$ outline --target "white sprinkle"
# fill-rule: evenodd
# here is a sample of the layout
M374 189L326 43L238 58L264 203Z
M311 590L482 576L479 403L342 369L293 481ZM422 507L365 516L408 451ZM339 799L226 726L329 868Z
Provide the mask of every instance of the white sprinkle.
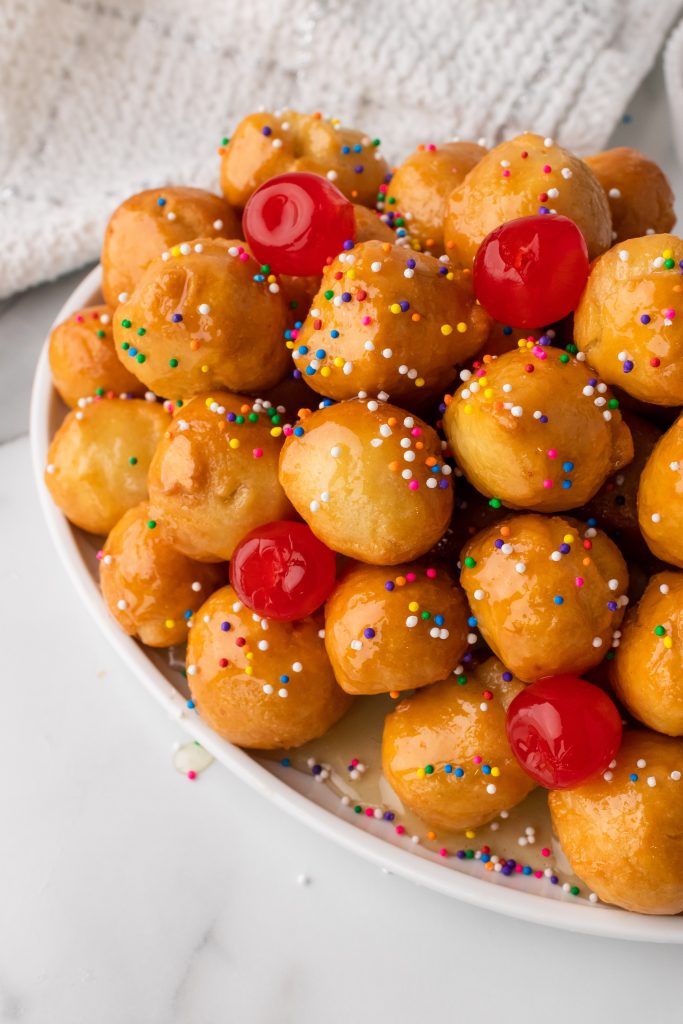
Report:
M670 469L675 472L679 470L681 464L677 461L672 461L669 465Z
M406 620L405 624L409 628L413 628L417 626L419 620L416 615L410 615Z
M281 698L286 698L288 697L288 693L287 688L283 687L278 690L278 696Z
M676 781L680 781L681 777L681 773L679 770L675 770L671 772L670 776L671 780Z
M608 588L613 591L618 589L619 584L618 580L613 578L608 581Z
M49 474L54 474L56 468L54 464L48 464L46 467L46 472Z
M386 348L382 350L382 356L387 359L391 358L393 355L393 350L389 348Z
M359 639L355 639L350 642L350 649L357 651L362 649L362 643Z
M409 450L404 452L403 457L405 461L410 462L414 461L416 457L415 451Z
M302 671L303 667L301 662L297 661L293 663L291 667L293 672L299 673Z
M662 267L664 263L664 258L660 256L653 259L652 266L657 269Z
M213 228L216 230L220 230L222 229L224 225L222 220L220 219L216 219L213 223Z
M645 759L641 758L636 761L636 766L641 769L646 767L647 763Z
M273 148L278 149L282 147L282 140L278 138L273 138L272 143Z
M603 644L603 640L599 637L595 637L592 642L592 646L595 648L600 648Z
M513 417L520 418L523 414L523 407L519 406L513 406L510 411Z
M209 314L210 310L210 305L203 303L198 306L198 313L201 315L205 315Z
M565 167L561 169L561 176L566 180L572 179L573 173L569 167Z
M611 198L621 198L621 193L618 188L610 188L607 195Z
M497 792L497 788L495 784L493 783L489 783L486 787L486 792L491 795L495 794Z
M118 300L120 303L124 303L128 300L129 296L127 292L121 292L118 296Z
M127 607L127 603L124 599L120 599L117 603L117 608L122 611L126 609Z
M513 548L511 544L506 543L501 546L500 550L504 555L508 555L513 552Z
M330 451L331 456L335 458L340 457L341 453L341 447L337 445L332 447Z
M382 438L372 438L370 442L370 445L374 447L379 447L383 442Z
M547 190L547 195L551 198L557 198L560 194L558 189L556 188L551 188Z
M482 589L478 589L474 591L473 596L475 600L482 600L484 596L484 592Z
M196 675L198 670L196 665L192 664L187 666L187 674L191 676L192 676Z
M327 179L331 181L335 181L337 178L337 172L334 170L329 170L326 175Z
M316 512L320 509L320 505L318 501L316 500L312 500L309 507L311 512Z
M526 572L526 564L522 562L518 562L515 566L516 573L523 574Z
M201 243L196 243L194 247L194 251L199 254L203 253L204 249L203 244Z
M266 640L259 640L257 646L260 651L267 651L269 648L269 642Z
M603 779L608 782L612 781L614 776L613 777L613 772L609 771L606 771L603 775Z
M598 897L596 893L595 892L591 892L588 897L589 901L594 904L598 902Z
M180 250L181 254L186 255L188 255L191 251L191 246L187 243L182 243L180 246Z
M371 264L371 270L376 273L380 271L382 267L382 266L381 262L377 261L373 261Z
M508 383L506 383L501 386L504 393L509 393L512 391L512 385Z
M391 427L387 424L382 424L379 429L379 433L385 438L391 436L392 432Z
M323 491L320 495L320 500L323 502L329 502L330 498L330 493L327 491Z
M167 219L172 222L176 220L176 213L170 210L167 214Z
M651 516L651 521L654 523L659 523L661 520L661 514L659 513L653 513Z
M629 260L629 253L626 249L621 249L618 254L621 261L626 262Z
M343 366L342 370L345 375L349 375L352 371L353 367L353 365L351 362L347 361Z
M551 147L554 145L554 141L552 137L548 137L544 138L544 146L547 147Z
M647 784L650 788L654 788L656 785L656 778L653 776L649 776L647 779Z
M264 684L262 688L264 693L267 695L271 695L274 691L273 685L269 684Z

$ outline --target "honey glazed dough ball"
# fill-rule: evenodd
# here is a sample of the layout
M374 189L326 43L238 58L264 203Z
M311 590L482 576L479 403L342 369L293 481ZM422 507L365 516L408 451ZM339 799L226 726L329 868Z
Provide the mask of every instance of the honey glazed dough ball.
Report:
M408 236L417 248L432 251L437 255L444 251L443 226L447 200L453 189L461 184L467 174L486 154L487 150L476 142L454 141L440 144L420 145L395 171L387 188L384 209L395 219L405 222Z
M683 573L664 571L652 577L637 607L630 609L625 619L619 648L610 666L610 678L616 694L631 714L650 728L671 736L683 736Z
M633 441L618 409L618 403L582 362L560 350L538 345L530 350L513 351L485 364L473 374L468 371L461 372L462 384L447 405L443 424L454 458L470 482L484 495L511 508L553 512L574 508L591 498L609 475L628 464L633 456Z
M631 239L612 248L594 263L584 292L574 315L574 335L576 344L588 361L608 384L617 385L634 398L657 405L674 406L683 404L683 241L668 233Z
M680 416L656 444L642 472L638 494L638 520L643 537L652 553L664 561L683 568L683 416Z
M293 622L263 619L242 605L233 589L227 586L213 593L192 620L187 649L187 675L193 700L201 717L225 739L242 747L264 749L297 747L324 734L347 710L353 700L337 684L321 637L322 615Z
M114 211L106 228L101 256L102 270L102 290L106 302L113 308L133 291L149 263L164 251L192 239L219 237L230 239L241 237L240 218L224 198L200 189L187 187L166 187L143 191L128 198Z
M481 826L520 802L536 785L519 765L508 743L505 724L507 707L524 687L497 659L492 658L468 670L466 677L461 671L456 679L453 675L402 700L386 718L382 742L382 762L384 774L403 804L434 828L457 830Z
M327 178L349 199L365 206L373 207L389 169L379 150L379 140L370 138L360 131L342 127L337 119L326 119L318 114L309 115L287 110L279 113L263 112L253 113L242 120L229 140L225 140L219 151L221 156L220 181L222 192L234 206L243 207L253 192L271 178L290 172L311 172Z
M271 405L225 392L212 392L194 398L177 411L154 456L149 471L149 496L153 517L163 520L165 530L175 546L188 557L201 561L229 560L237 543L251 530L266 523L291 517L292 508L278 480L278 462L282 441L282 412Z
M115 352L111 322L111 310L105 304L80 309L54 328L50 334L49 351L50 368L54 386L66 404L73 409L82 398L105 394L109 397L121 395L143 396L146 388L119 360Z
M601 531L561 517L530 514L511 517L482 531L463 548L461 582L482 636L494 652L517 677L529 684L543 677L566 674L579 675L600 663L620 635L619 628L627 602L628 572L624 560L614 543Z
M109 533L124 513L147 498L147 472L155 450L170 422L170 414L158 403L137 399L102 399L93 401L81 409L71 411L54 436L48 450L45 483L55 503L73 524L91 533L105 535Z
M442 446L434 430L420 419L383 401L358 399L324 407L304 418L287 437L280 458L280 481L295 508L319 539L334 551L373 565L394 565L418 558L437 542L448 527L453 505L451 469L441 458Z
M604 901L632 911L648 914L676 914L683 911L683 800L681 774L683 770L683 741L661 736L641 729L626 731L614 766L603 776L575 789L554 791L548 795L554 829L574 872Z
M118 306L114 318L114 334L118 356L150 389L167 398L182 399L215 388L252 392L274 386L287 372L288 356L283 337L287 322L287 305L274 276L261 274L261 267L241 242L221 239L201 239L175 247L150 263L129 299Z
M480 349L487 335L490 319L472 295L471 275L452 270L447 262L391 244L371 240L339 255L324 272L321 287L296 339L289 342L296 366L313 389L336 400L354 397L360 391L376 394L385 390L393 401L408 405L441 395L455 375L456 364L464 362Z
M648 234L670 232L676 222L674 207L675 198L666 175L658 165L636 150L628 147L617 147L586 157L585 162L592 170L607 195L611 213L613 232L613 241L618 242Z
M338 682L350 694L370 694L400 691L424 686L442 679L452 671L468 648L468 609L463 594L445 568L431 562L403 564L390 569L356 563L347 570L328 599L325 610L325 645Z
M100 580L103 597L112 615L126 633L153 647L164 647L184 643L187 638L188 621L210 594L227 580L227 567L193 561L173 547L161 521L153 519L148 503L142 503L124 514L109 535L100 556Z

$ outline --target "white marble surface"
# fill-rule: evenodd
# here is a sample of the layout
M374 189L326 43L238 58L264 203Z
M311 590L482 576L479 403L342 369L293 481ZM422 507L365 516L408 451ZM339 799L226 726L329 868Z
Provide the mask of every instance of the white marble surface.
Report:
M0 304L0 378L4 384L0 423L0 631L3 651L3 700L0 718L0 1021L54 1024L341 1024L420 1020L590 1022L681 1019L680 949L587 938L524 924L449 901L375 869L291 821L216 765L191 784L172 769L173 743L184 738L104 646L71 588L43 530L30 472L26 428L31 369L48 325L78 275ZM674 162L660 77L654 74L631 106L634 121L618 128L617 140L634 143L661 160L682 196L683 174Z

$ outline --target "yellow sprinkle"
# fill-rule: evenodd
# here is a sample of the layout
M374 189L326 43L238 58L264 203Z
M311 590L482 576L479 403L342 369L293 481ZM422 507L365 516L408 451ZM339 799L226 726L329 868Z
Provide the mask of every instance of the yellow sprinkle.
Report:
M354 268L347 270L346 275L347 279L355 279L356 275L356 272Z
M469 829L464 832L466 833L465 834L466 838L471 839L475 838L476 834L475 830Z
M271 427L270 434L272 437L279 437L282 433L282 428L277 426L272 428Z
M449 335L452 333L453 329L451 325L449 324L443 324L441 327L441 333L444 335Z
M245 673L248 675L252 675L254 670L252 666L248 664L245 668Z
M473 410L472 406L468 404L466 404L464 408L464 413L467 414L471 414Z
M214 398L212 397L207 397L205 401L205 404L208 409L214 402Z
M519 339L517 343L517 344L520 349L526 347L527 342L523 339Z
M417 770L417 774L418 778L422 779L424 778L426 773L425 772L424 768L418 768Z
M488 380L486 376L479 378L479 383L481 387L487 387L488 383Z
M253 652L250 652L246 654L247 661L248 660L250 661L253 660L254 656Z
M173 628L175 624L174 620L168 618L165 622L165 626L168 630Z
M277 282L277 278L274 274L270 274L267 278L268 283L275 283Z
M239 448L240 446L240 441L236 438L231 438L229 442L229 444L230 448L235 449Z
M452 271L450 271L450 272L446 274L446 279L450 281L451 281L454 279L454 275Z
M401 308L399 304L397 303L393 303L390 307L390 311L395 314L397 314L401 313Z
M294 348L294 342L290 341L287 341L286 343L286 347L291 350Z
M491 775L494 777L499 777L500 775L500 769L497 767L492 767L491 770Z
M201 372L206 373L209 371L209 366L206 364L205 364L201 366Z
M425 382L423 378L417 377L414 383L416 387L423 387Z
M670 249L665 249L662 255L666 259L672 258L674 252Z
M344 364L344 360L342 357L338 356L334 358L334 366L337 367L342 367Z
M466 332L468 328L466 323L461 321L457 325L457 331L460 333L464 333Z
M488 399L490 399L493 395L493 389L490 388L486 388L484 392L484 396Z
M408 607L411 612L415 612L419 610L419 606L420 607L418 603L414 601L413 601L409 603Z
M665 636L663 640L663 645L664 643L665 648L669 649L673 646L673 642L671 637L669 636Z
M180 247L179 245L175 245L170 250L172 255L176 257L180 255Z
M568 534L563 537L563 542L567 544L572 544L574 541L574 536L570 534Z
M331 373L331 368L327 366L323 366L319 371L321 376L325 378L329 377Z

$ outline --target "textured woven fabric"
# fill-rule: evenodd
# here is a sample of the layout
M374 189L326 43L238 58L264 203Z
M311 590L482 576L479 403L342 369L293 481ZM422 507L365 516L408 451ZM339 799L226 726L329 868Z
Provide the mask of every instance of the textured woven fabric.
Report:
M490 143L527 127L548 134L581 153L601 147L657 52L682 3L677 0L543 0L207 0L1 0L0 15L0 296L62 273L96 257L106 219L119 201L141 188L170 183L217 187L217 145L238 119L259 106L320 109L380 137L388 160L397 162L419 141L483 137Z

